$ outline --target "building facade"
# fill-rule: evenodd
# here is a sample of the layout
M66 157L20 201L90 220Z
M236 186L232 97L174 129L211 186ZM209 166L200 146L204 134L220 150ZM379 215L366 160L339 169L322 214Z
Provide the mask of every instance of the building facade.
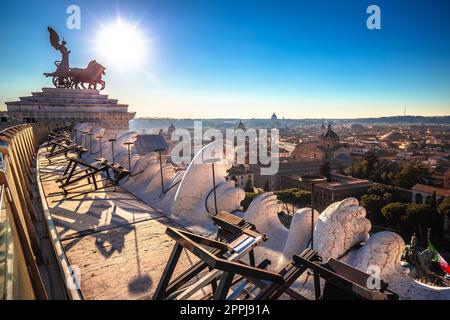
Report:
M439 203L446 197L450 197L450 190L421 184L418 183L411 188L412 194L412 202L420 204L424 204L428 203L432 200L433 194L435 194L437 203Z

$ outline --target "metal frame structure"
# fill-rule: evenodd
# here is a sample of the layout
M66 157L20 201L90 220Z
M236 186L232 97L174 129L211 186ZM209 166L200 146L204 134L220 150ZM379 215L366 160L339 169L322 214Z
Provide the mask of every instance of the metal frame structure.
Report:
M254 256L253 249L260 243L266 240L266 237L256 231L254 226L242 219L222 210L217 216L210 216L219 227L217 240L207 238L185 231L173 228L167 228L166 233L177 242L176 243L162 276L155 292L154 299L165 299L169 298L186 299L192 296L199 289L211 284L216 299L223 299L224 294L228 292L231 276L219 271L230 266L244 273L248 270L267 278L278 277L272 273L265 270L259 269L254 266ZM183 275L171 281L172 276L176 265L179 260L183 247L197 256L202 260L195 264L191 269L186 271ZM210 270L204 277L197 282L186 288L180 294L179 290L207 268ZM249 269L243 269L244 264L237 262L247 255L249 256L250 264ZM217 278L221 278L218 285ZM209 250L202 246L210 247Z
M311 187L311 201L310 199L311 207L311 216L310 235L310 248L314 250L314 185L317 183L325 182L327 180L325 177L316 175L307 175L300 177L299 181L309 183Z
M49 133L47 140L43 145L43 147L46 147L51 149L45 156L46 159L49 160L49 163L52 163L52 158L62 154L66 156L70 152L76 152L79 157L88 150L82 146L77 144L73 142L70 138L69 132L66 130L60 130L53 132Z
M110 163L104 158L96 158L96 163L89 163L72 155L66 157L68 163L61 177L56 180L60 183L60 187L63 191L64 195L67 195L69 190L67 188L82 180L86 179L88 181L88 185L92 184L96 190L101 190L113 186L117 186L119 182L130 174L130 170L124 169L119 163ZM97 180L97 175L102 173L106 175L106 179ZM99 188L98 182L103 182L105 181L111 181ZM69 189L72 190L86 185L79 185ZM78 166L81 169L76 170ZM76 196L83 194L82 192Z
M371 276L340 261L331 259L324 263L316 251L310 248L305 249L301 254L294 256L292 261L278 273L265 270L270 263L267 259L256 266L253 251L256 246L265 240L264 236L255 230L253 225L238 217L223 211L212 218L219 227L218 239L212 239L197 235L186 231L168 227L166 233L176 242L154 295L153 299L173 299L182 300L195 298L204 299L211 298L215 300L234 299L274 300L285 294L295 299L307 299L289 287L308 269L312 271L313 276L315 296L315 300L340 299L366 299L375 300L398 299L396 295L387 289L388 284L380 280L380 288L369 289L367 283ZM175 269L184 248L201 260L196 264L171 281ZM201 296L197 294L207 287L211 285L211 293ZM242 258L249 254L249 264L243 262ZM320 279L326 280L324 289L322 293Z
M76 144L71 144L71 140L67 140L65 141L50 141L49 144L51 147L50 151L45 156L48 161L49 159L49 163L52 163L52 158L53 158L59 155L64 154L66 157L69 152L76 152L80 158L86 151L87 153L87 149L80 145Z
M62 175L56 180L63 192L64 197L68 195L69 187L82 180L86 179L89 183L75 186L69 190L73 190L88 185L92 184L95 190L105 189L111 186L117 186L121 180L129 175L130 171L125 169L119 163L109 163L107 159L103 158L95 158L96 162L89 163L81 159L81 155L88 150L82 146L77 144L72 144L67 132L58 132L51 135L47 141L46 145L47 149L50 148L50 152L45 156L52 163L50 159L58 155L64 154L65 160L67 164ZM106 179L97 180L96 174L106 174ZM98 182L111 181L99 187ZM76 197L87 192L77 193ZM89 149L93 150L91 144ZM76 139L76 129L75 132Z
M361 271L345 263L331 257L324 265L317 260L313 261L306 259L302 256L294 255L293 260L295 264L302 264L313 271L315 278L314 277L316 299L327 300L398 300L398 295L388 289L388 283L371 275ZM375 279L379 282L379 288L369 288L368 284ZM324 290L321 294L320 282L316 279L320 278L325 280Z

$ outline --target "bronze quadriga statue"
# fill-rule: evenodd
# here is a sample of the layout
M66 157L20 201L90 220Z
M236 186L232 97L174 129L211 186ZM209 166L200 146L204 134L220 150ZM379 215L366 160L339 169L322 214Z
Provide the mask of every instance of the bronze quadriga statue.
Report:
M97 84L101 85L100 91L105 88L105 81L102 80L102 76L105 75L105 70L106 68L95 60L90 61L88 65L85 69L79 68L70 68L69 63L69 56L70 52L67 48L64 39L60 44L60 38L56 31L52 28L48 27L50 38L50 42L53 47L60 52L62 56L61 61L56 61L55 64L57 68L55 72L51 73L43 73L47 77L53 77L53 83L56 88L70 88L79 89L81 88L86 89L85 84L88 84L88 89L97 89Z

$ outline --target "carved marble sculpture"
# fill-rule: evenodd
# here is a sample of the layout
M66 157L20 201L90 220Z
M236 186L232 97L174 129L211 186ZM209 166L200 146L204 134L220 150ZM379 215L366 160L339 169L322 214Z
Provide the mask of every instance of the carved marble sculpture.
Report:
M172 217L183 222L193 230L199 229L199 231L205 232L214 230L214 225L207 215L215 213L215 209L213 191L214 188L213 183L212 166L214 164L216 193L217 197L217 211L223 210L233 212L239 209L241 201L245 198L245 192L241 189L235 187L235 182L230 180L226 180L227 171L231 166L231 162L227 159L222 159L218 162L212 163L208 162L216 149L223 147L218 140L202 148L189 165L177 189L172 202L168 209Z
M405 245L401 237L393 232L380 232L370 235L371 223L366 217L366 212L353 197L332 204L321 213L315 212L314 247L324 260L333 257L341 260L365 272L373 272L390 284L389 288L398 294L401 299L450 299L450 288L441 288L425 285L412 279L408 274L409 270L401 266L400 261ZM215 231L214 226L208 215L214 212L215 208L212 194L213 190L211 163L199 161L209 157L213 150L217 150L219 141L206 146L198 153L185 171L175 171L172 165L165 163L163 167L164 188L169 191L162 192L159 160L156 154L152 153L144 156L133 155L133 163L132 171L134 175L123 182L122 186L165 214L191 230L206 234ZM279 204L274 193L264 193L254 199L246 212L239 211L241 202L245 196L244 190L235 187L234 182L224 179L231 163L227 158L214 163L218 210L227 210L243 217L255 225L259 231L268 235L270 239L255 249L257 263L267 257L272 263L268 268L277 272L291 260L292 255L302 252L308 245L310 237L311 209L307 208L300 209L294 215L289 229L283 226L278 218ZM314 294L311 277L307 272L291 287L307 297L313 298ZM119 138L122 144L126 139L136 139L136 133L130 133Z
M278 214L280 211L280 205L275 195L271 192L267 192L262 194L253 200L248 209L244 214L245 219L256 226L257 230L267 235L269 239L255 249L255 253L260 260L269 259L272 263L269 269L278 271L291 261L293 255L297 254L306 248L310 240L311 209L307 208L299 209L293 216L289 230L279 221ZM319 213L314 209L314 221L317 221Z
M388 282L390 290L398 294L401 299L450 299L450 288L440 288L426 285L414 280L408 276L409 270L402 267L400 261L405 246L401 237L395 233L386 231L373 234L369 238L369 233L371 226L370 221L365 218L366 213L364 208L360 206L357 200L353 198L348 198L332 204L320 215L315 228L315 249L324 260L331 257L338 258L361 271L373 274ZM304 274L294 286L298 290L307 297L313 298L313 286L311 276Z

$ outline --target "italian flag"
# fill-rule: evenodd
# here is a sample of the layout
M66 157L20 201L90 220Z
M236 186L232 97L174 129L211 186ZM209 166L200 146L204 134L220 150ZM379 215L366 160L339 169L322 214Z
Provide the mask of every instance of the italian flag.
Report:
M433 257L433 261L439 262L438 263L441 268L446 274L450 274L450 267L446 260L442 257L430 241L428 241L428 248L434 256Z

